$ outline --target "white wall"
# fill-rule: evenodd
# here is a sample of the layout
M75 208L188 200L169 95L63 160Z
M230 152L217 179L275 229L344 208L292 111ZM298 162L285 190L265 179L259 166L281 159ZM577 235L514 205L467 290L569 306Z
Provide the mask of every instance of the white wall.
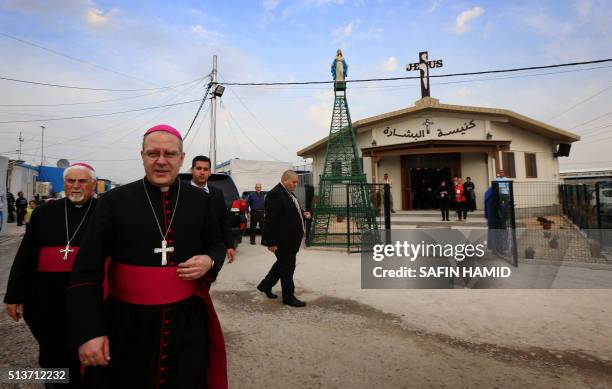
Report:
M518 181L559 181L558 159L554 157L555 142L538 134L514 127L504 123L497 123L493 122L491 126L491 131L494 140L511 140L510 151L514 152L516 175L515 180ZM526 178L525 153L536 153L537 178Z

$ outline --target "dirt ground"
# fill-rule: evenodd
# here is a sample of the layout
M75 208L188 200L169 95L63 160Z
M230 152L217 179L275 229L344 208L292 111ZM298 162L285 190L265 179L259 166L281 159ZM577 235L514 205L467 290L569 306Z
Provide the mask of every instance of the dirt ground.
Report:
M365 291L359 289L359 258L310 250L300 252L296 279L298 295L309 303L307 307L298 309L285 306L277 300L270 300L255 290L255 285L266 273L273 260L263 247L249 245L239 246L237 262L224 268L212 294L226 337L230 388L467 388L609 388L612 381L612 344L609 334L612 317L612 291L564 291L554 297L507 291ZM3 314L0 319L0 366L35 367L37 347L24 322L14 323ZM0 238L0 290L3 296L10 267L20 236L15 234ZM332 260L351 268L329 280ZM494 296L512 296L511 303L496 301ZM535 312L529 321L520 315L521 311ZM462 309L460 301L468 302L471 308Z

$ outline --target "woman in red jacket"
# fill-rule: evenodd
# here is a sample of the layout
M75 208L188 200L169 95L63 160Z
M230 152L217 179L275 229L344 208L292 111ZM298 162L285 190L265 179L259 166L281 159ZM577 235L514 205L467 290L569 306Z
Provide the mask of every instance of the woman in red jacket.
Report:
M467 217L467 200L465 196L465 190L461 178L458 178L457 183L454 187L454 199L457 204L457 212L459 221L465 221Z

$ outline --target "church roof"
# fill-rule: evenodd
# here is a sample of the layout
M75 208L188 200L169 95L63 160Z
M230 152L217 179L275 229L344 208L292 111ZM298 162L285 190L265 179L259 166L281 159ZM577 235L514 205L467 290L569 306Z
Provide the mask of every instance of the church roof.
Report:
M426 112L437 112L463 114L475 114L506 119L510 125L530 131L560 142L570 143L580 140L580 136L573 133L550 125L506 109L491 108L446 104L442 104L436 99L430 97L426 97L417 101L414 106L362 119L354 122L353 127L355 133L361 133L372 129L372 126L384 122L410 116L417 113ZM298 151L297 155L303 157L307 157L319 149L327 144L327 136L310 145Z

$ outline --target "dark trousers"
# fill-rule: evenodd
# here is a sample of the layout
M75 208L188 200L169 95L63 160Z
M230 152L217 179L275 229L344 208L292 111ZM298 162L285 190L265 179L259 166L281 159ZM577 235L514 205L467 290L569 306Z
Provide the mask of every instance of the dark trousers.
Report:
M295 286L294 288L293 276L296 265L296 256L297 252L283 250L279 247L275 253L277 259L262 282L258 285L264 290L271 290L280 279L282 289L283 301L290 301L294 296Z
M256 234L255 231L258 224L259 226L262 238L263 237L264 219L264 209L260 210L252 210L250 216L250 242L255 245L255 236Z
M17 224L18 226L22 226L24 223L26 211L25 209L17 209Z
M466 202L457 202L457 213L459 220L463 219L467 219L467 206Z
M443 221L444 220L449 220L449 210L450 206L449 202L441 202L440 204L440 208Z

